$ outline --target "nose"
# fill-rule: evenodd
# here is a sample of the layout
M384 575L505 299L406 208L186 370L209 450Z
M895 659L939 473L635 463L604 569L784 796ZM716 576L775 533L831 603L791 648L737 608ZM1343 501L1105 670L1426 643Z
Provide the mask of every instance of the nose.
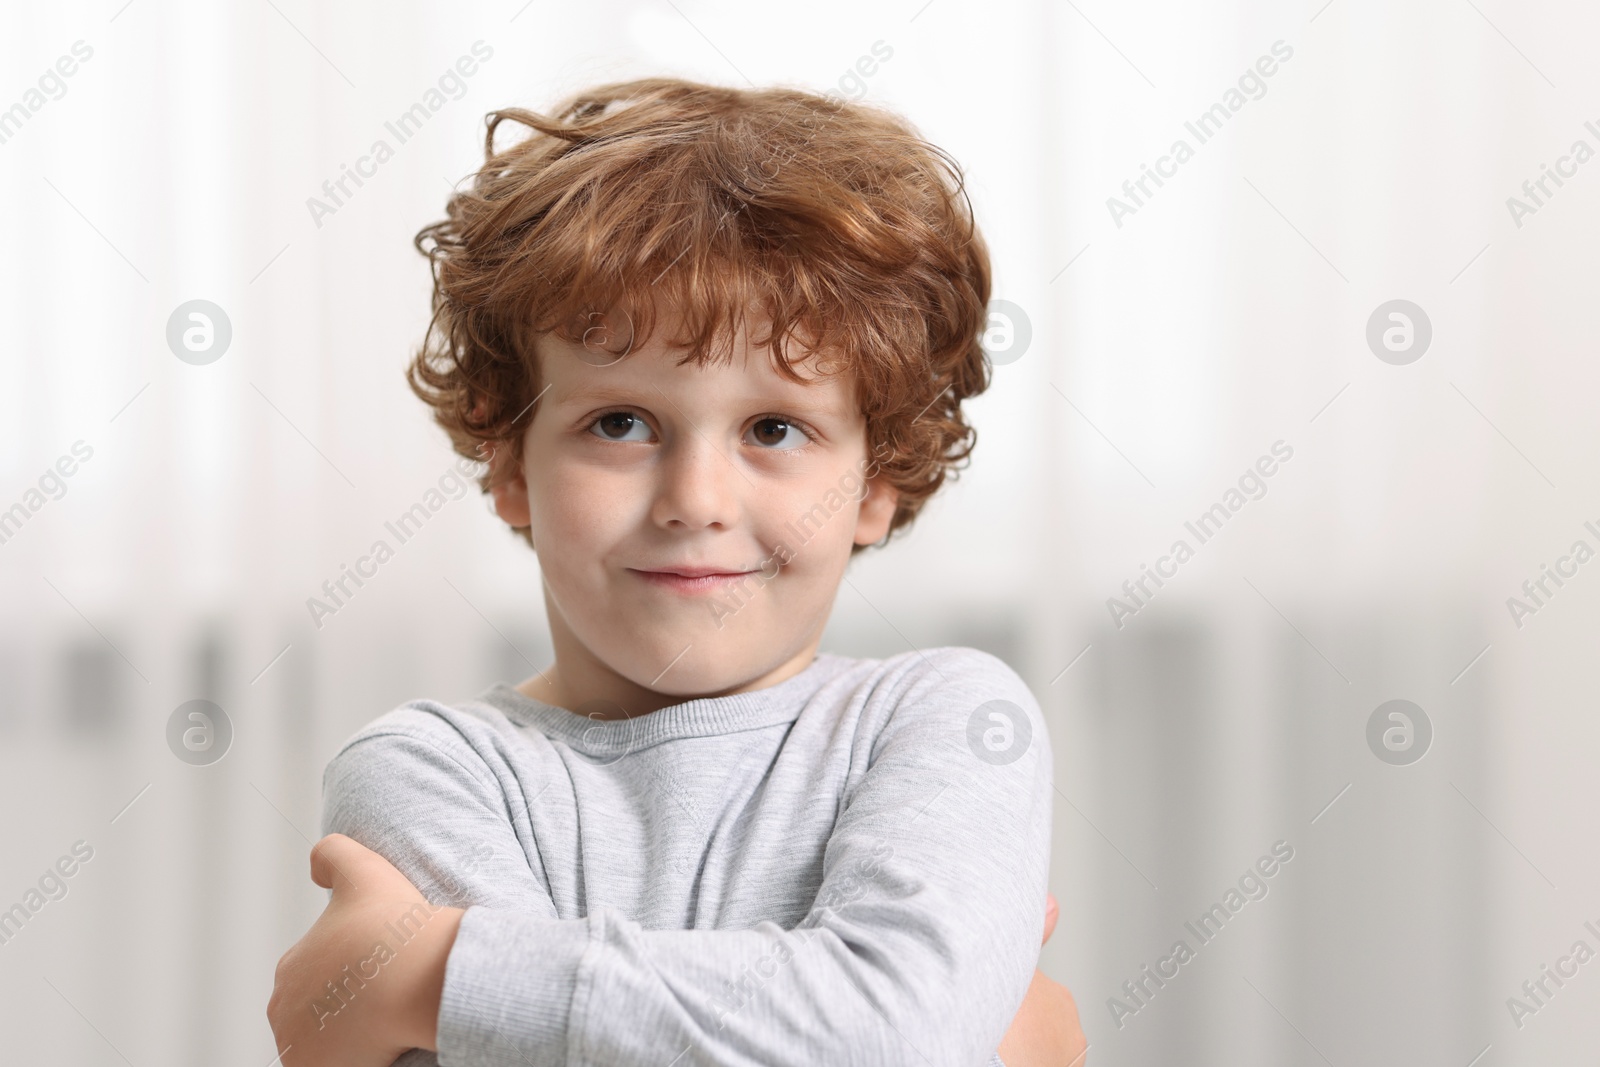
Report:
M729 527L737 520L740 504L739 486L744 484L744 474L735 467L735 460L699 433L689 433L666 448L656 472L658 481L651 510L651 518L660 527L681 530Z

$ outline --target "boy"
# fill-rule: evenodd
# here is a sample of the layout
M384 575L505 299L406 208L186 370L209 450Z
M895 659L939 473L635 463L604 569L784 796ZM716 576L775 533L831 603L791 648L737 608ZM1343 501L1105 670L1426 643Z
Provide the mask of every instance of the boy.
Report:
M1035 699L1014 672L987 653L948 647L865 661L816 651L849 558L908 524L973 445L959 405L988 385L982 349L990 269L954 164L891 115L790 90L737 91L659 79L603 87L577 96L550 118L515 109L491 115L483 169L417 242L434 266L434 321L409 378L463 455L484 457L496 512L538 552L556 663L538 676L455 707L419 700L376 720L338 752L325 773L325 838L313 852L313 878L335 891L325 915L280 963L269 1015L286 1067L424 1062L451 1064L994 1064L1072 1064L1083 1048L1069 994L1034 970L1045 910L1052 786L1049 740ZM497 152L494 132L509 119L532 135Z

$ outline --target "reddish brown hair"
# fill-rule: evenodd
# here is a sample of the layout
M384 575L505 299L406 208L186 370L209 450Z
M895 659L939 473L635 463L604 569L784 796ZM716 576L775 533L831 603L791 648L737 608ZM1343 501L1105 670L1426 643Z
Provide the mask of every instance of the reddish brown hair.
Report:
M672 320L687 363L719 359L740 327L752 329L751 344L769 344L779 371L794 379L793 363L820 352L817 371L853 375L877 474L901 493L889 533L910 523L949 473L964 465L977 438L959 405L988 386L990 369L978 340L987 323L991 267L956 163L898 117L878 109L792 89L735 90L668 79L648 79L599 87L573 96L548 116L513 107L488 114L484 161L470 189L450 196L445 219L423 228L414 240L433 273L433 320L406 376L462 455L480 458L487 443L520 462L522 433L540 386L533 339L545 331L578 340L597 322L632 322L631 347L646 341L660 318ZM533 133L497 152L495 133L508 120ZM497 463L481 484L508 473Z

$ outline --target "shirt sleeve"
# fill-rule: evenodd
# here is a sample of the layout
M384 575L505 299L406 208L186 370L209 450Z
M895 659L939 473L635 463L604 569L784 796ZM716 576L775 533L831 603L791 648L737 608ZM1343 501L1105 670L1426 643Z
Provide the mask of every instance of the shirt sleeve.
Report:
M330 762L324 774L323 834L342 833L387 858L434 905L458 907L484 905L518 910L531 916L554 919L557 914L550 893L528 857L535 852L526 800L513 776L496 774L447 721L426 711L410 708L395 712L359 733ZM393 1067L437 1067L439 1060L433 1051L414 1049L402 1055Z
M448 960L438 1030L439 1062L447 1067L526 1067L530 1064L779 1067L819 1064L883 1067L966 1067L998 1061L994 1051L1023 1000L1037 960L1044 919L1051 813L1051 749L1037 702L1017 675L993 656L966 650L916 671L872 744L867 769L848 793L824 854L823 881L808 915L791 931L767 921L745 930L647 930L610 907L598 906L582 919L543 918L499 907L468 907Z
M403 709L356 735L330 762L324 774L323 833L342 833L387 858L432 904L456 907L479 905L518 910L532 916L554 919L558 911L529 854L537 855L526 800L513 775L496 775L480 755L443 720L419 709Z

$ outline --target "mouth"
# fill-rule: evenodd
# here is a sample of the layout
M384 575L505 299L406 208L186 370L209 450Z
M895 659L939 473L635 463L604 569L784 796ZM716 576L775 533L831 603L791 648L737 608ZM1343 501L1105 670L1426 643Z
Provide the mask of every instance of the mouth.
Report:
M628 568L629 572L657 587L684 594L714 593L745 580L758 572L753 570L739 571L722 571L704 568L685 568L671 570L644 570Z

